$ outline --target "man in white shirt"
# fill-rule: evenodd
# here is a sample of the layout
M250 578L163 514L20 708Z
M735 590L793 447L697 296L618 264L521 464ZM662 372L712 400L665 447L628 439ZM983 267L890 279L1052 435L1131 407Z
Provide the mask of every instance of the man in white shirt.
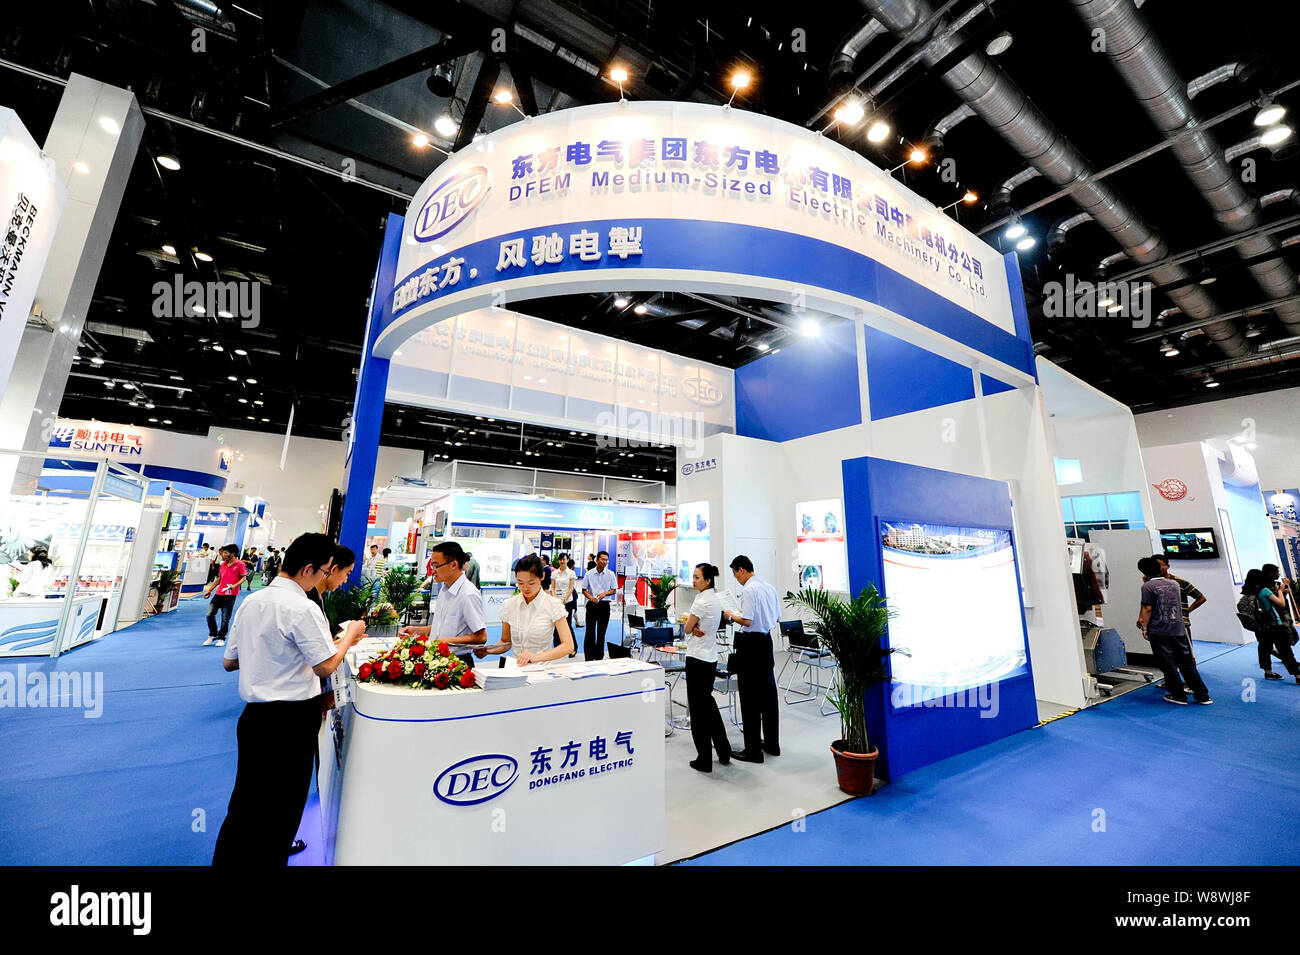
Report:
M371 544L369 550L369 554L363 563L362 575L364 579L372 579L375 575L374 569L376 562L379 558L379 549L377 544Z
M775 588L758 578L748 557L739 554L730 564L733 575L742 588L740 611L727 611L724 616L744 628L735 637L736 672L743 722L744 749L732 752L732 758L742 761L762 763L765 755L779 756L778 702L774 673L774 658L771 631L779 622L780 602Z
M583 582L583 597L587 600L586 613L588 626L584 641L584 660L603 660L605 639L610 617L610 608L618 587L617 574L608 568L608 552L600 551L596 556L595 568L587 573Z
M473 668L473 648L487 645L486 625L481 594L463 571L468 556L457 542L451 541L433 546L430 564L435 580L442 585L435 602L433 622L430 626L407 627L400 631L400 636L428 635L432 641L447 642L459 658Z
M336 642L321 611L305 593L316 586L331 568L336 544L325 534L303 534L287 549L279 576L267 587L248 596L236 615L224 654L224 669L239 672L239 692L246 705L237 725L238 765L234 787L214 852L213 865L284 866L307 800L322 717L320 679L333 673L351 647L364 636L364 622L351 621Z

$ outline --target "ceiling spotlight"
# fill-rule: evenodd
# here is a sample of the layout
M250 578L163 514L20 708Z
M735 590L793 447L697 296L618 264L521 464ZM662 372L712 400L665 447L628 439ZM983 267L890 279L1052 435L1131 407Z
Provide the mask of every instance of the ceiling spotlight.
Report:
M204 305L200 304L195 304L193 307L193 311L197 314L201 315L206 314L206 309Z
M245 379L246 383L253 385L256 385L258 382L258 380L250 377Z
M268 422L271 420L267 417L262 417L261 420L263 422Z
M615 307L620 308L625 308L628 303L628 298L621 296L615 297L614 303Z
M195 258L199 261L207 263L213 261L213 257L208 253L195 249L194 254Z
M1031 236L1026 236L1016 243L1016 249L1020 251L1026 251L1032 248L1036 245L1036 240Z
M814 319L804 319L800 326L800 330L802 334L809 337L816 336L820 331L820 324Z
M1119 304L1115 304L1108 308L1108 314L1117 314L1123 310L1124 306Z
M747 87L751 80L751 74L742 69L734 71L730 79L730 84L736 89L742 89Z
M217 312L218 317L223 318L229 319L234 317L232 313L224 309L222 309Z
M1004 31L990 39L986 46L986 53L991 56L999 56L1011 47L1013 42L1013 38L1011 33Z
M157 423L158 421L159 420L155 417L151 417L147 420L151 423Z
M760 351L765 352L769 350L770 346L765 342L759 342L756 346Z
M169 425L173 423L171 419L163 419L163 420L162 424Z
M245 349L239 348L234 349L234 354L240 356L246 356L247 352Z
M1005 230L1004 235L1008 240L1015 240L1025 235L1027 231L1026 227L1018 220L1015 220L1012 225Z
M634 307L634 312L639 315L643 315L647 313L649 308L644 304L639 304Z
M157 163L170 171L177 171L182 167L177 157L167 154L157 156Z
M873 143L879 143L885 140L890 134L891 129L888 123L881 120L876 120L869 128L867 132L867 139Z
M456 136L459 130L459 126L448 114L443 114L437 118L434 124L434 128L437 133L445 138L451 139Z
M234 382L238 382L238 377L234 375L230 375L229 377L228 375L228 381Z
M163 244L161 247L161 251L170 256L176 256L176 248L170 244Z
M494 95L494 101L501 105L508 105L512 103L513 99L513 92L507 88L500 88Z
M1205 286L1213 284L1217 281L1217 277L1213 276L1210 276L1200 280L1199 284Z
M968 204L976 203L979 197L975 190L967 189L962 197L962 201Z
M136 386L126 381L122 387L126 390L134 390Z
M1169 345L1164 348L1164 357L1171 358L1178 356L1180 352L1179 348Z
M212 349L217 352L224 352L224 347L219 344L213 344Z
M412 137L412 144L418 148L423 148L429 145L429 141L428 136L422 133L419 133Z
M909 154L909 161L915 164L921 164L927 161L928 157L927 153L922 149L918 147L914 147Z
M248 400L242 397L238 399L239 404L240 403L247 404Z
M1097 303L1098 307L1107 307L1114 304L1114 299L1108 295L1099 299Z
M1254 325L1248 325L1245 335L1248 338L1253 338L1258 337L1262 334L1262 330L1258 327Z
M151 410L155 408L155 404L151 402L145 402L145 408Z
M857 97L849 97L834 113L834 118L843 125L852 126L862 121L865 116L865 109L861 100Z
M1211 377L1205 380L1205 387L1210 388L1215 388L1219 387L1220 383L1216 380Z
M627 82L629 77L628 71L624 68L620 67L616 67L610 70L610 76L611 80L620 85Z
M1260 108L1254 119L1254 125L1260 127L1272 126L1280 121L1287 113L1287 108L1268 99L1260 102Z
M453 96L455 91L454 82L454 65L451 61L434 66L426 82L426 86L432 95L442 98L449 98Z
M95 365L99 366L104 364L104 359L97 355L90 358L90 362Z
M108 380L104 382L105 387L109 389L115 389L115 382Z
M1271 146L1279 144L1291 136L1293 131L1290 126L1278 125L1265 130L1260 139L1261 143L1266 146Z
M261 400L254 400L253 403L256 406L263 406L264 402Z

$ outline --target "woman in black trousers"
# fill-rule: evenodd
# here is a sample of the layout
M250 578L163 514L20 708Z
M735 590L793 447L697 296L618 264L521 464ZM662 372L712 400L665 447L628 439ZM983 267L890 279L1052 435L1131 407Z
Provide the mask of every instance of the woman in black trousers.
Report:
M721 715L713 696L713 691L719 657L716 642L716 635L721 620L722 608L714 586L719 572L717 567L703 562L694 567L692 583L697 592L684 628L688 640L685 675L692 737L697 750L697 759L690 762L692 768L707 773L712 771L712 749L716 747L719 765L729 765L731 750Z

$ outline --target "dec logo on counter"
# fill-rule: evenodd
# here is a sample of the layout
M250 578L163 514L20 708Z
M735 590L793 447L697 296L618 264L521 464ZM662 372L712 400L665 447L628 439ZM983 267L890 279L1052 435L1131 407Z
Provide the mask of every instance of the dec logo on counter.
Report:
M505 793L518 777L518 762L511 757L503 754L487 754L468 758L449 767L438 776L433 787L435 796L446 804L466 806L480 804Z

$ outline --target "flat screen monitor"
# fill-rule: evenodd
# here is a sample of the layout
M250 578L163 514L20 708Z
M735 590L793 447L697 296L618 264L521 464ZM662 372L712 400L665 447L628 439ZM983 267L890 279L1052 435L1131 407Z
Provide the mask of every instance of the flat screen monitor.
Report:
M1213 529L1209 528L1175 529L1161 531L1161 542L1164 555L1167 559L1217 559L1220 555Z

